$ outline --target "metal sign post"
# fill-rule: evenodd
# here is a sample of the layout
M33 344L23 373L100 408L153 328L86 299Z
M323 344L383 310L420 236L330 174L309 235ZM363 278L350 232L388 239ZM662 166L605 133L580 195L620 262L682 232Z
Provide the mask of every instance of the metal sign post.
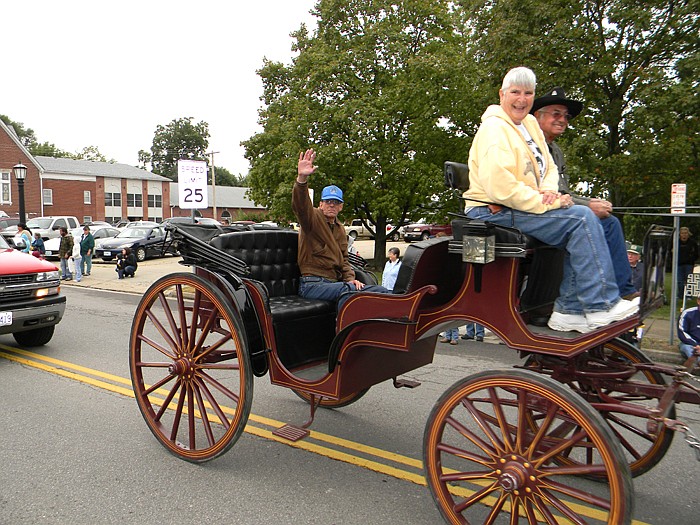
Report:
M677 261L678 257L679 239L680 215L686 213L686 184L672 184L671 193L671 212L673 219L674 234L673 239L673 254L674 260L672 266L672 287L670 317L669 338L669 343L673 344L674 341L676 320L676 307L678 295L678 266ZM679 293L684 293L684 287L682 287Z

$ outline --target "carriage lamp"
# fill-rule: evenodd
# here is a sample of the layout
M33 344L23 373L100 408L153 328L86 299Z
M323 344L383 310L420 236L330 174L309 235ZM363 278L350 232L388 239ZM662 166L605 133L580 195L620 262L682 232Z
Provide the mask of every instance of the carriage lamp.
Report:
M486 264L495 261L495 226L481 221L470 221L464 228L462 237L463 247L462 260L469 263Z

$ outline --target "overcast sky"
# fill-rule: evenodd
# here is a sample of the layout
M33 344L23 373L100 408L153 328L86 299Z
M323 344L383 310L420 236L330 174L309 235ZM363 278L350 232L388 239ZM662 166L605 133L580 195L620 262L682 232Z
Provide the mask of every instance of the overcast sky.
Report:
M208 122L210 133L210 151L216 151L215 164L236 174L247 173L249 167L239 143L261 130L257 123L257 112L261 105L262 84L255 71L262 66L264 57L289 64L292 57L290 33L304 23L312 30L317 20L309 14L316 0L261 0L249 2L238 0L121 0L117 3L94 0L22 0L0 4L3 43L0 63L4 72L0 88L0 112L34 130L39 142L50 142L71 153L93 144L109 159L136 166L139 149L150 151L156 125L165 125L177 118L190 117Z

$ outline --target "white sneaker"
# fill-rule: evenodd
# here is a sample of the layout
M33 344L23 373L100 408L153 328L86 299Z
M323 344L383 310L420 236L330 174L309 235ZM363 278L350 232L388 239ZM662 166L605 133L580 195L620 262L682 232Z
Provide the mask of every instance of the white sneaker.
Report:
M586 333L592 330L588 323L587 319L584 315L570 314L566 314L558 312L553 312L548 322L548 326L553 330L560 331L577 331L582 333Z
M607 311L588 313L585 315L589 328L593 329L607 325L613 322L625 319L637 313L639 306L639 301L630 301L621 299L614 307Z

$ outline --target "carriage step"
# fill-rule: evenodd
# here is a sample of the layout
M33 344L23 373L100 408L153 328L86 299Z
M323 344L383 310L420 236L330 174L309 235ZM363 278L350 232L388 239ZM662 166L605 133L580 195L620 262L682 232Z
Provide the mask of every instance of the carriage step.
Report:
M393 378L393 384L395 388L399 388L403 387L410 388L415 388L421 385L421 382L405 378Z
M272 430L272 434L290 441L295 442L305 438L310 434L309 430L292 425L287 424L273 431Z

